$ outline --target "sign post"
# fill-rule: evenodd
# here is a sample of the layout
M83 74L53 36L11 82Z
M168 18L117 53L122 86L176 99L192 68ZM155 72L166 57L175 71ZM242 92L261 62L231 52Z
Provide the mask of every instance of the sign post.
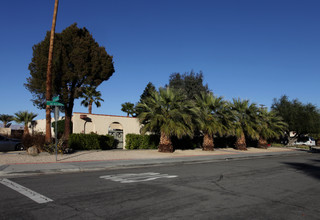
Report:
M52 101L47 101L47 103L46 104L50 106L55 106L54 116L55 120L55 146L56 158L56 162L57 160L57 144L58 140L57 136L58 132L57 126L57 122L59 118L59 106L64 106L63 104L58 102L59 100L59 96L55 96L57 97L53 97Z

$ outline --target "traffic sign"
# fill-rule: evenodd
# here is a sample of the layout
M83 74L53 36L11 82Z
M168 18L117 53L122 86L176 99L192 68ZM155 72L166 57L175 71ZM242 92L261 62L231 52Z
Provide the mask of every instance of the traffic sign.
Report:
M50 106L64 106L64 104L54 101L47 101L47 103L46 104Z
M55 96L57 97L53 97L52 100L54 102L58 102L59 100L59 96Z

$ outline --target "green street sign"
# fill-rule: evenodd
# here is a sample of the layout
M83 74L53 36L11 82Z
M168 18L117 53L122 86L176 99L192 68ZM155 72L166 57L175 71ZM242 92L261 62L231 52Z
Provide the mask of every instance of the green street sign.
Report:
M64 104L54 101L47 101L47 103L46 104L50 106L64 106Z
M52 100L54 102L58 102L59 100L59 96L55 96L57 97L53 97Z

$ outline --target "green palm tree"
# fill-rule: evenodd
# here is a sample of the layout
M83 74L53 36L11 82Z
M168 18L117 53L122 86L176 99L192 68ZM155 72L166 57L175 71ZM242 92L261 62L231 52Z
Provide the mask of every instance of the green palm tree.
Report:
M12 115L4 114L0 114L0 121L4 122L3 123L3 127L6 127L7 125L7 123L10 123L8 122L13 121L14 117Z
M135 112L135 108L133 103L127 102L124 103L120 106L122 106L121 111L125 112L125 114L126 112L128 117L130 116L128 115L134 116Z
M191 101L187 101L183 95L176 92L168 87L169 88L160 88L158 93L157 91L152 92L150 96L143 100L137 106L139 114L137 116L140 122L143 126L142 129L142 133L151 132L160 133L159 152L172 152L174 151L171 139L172 136L176 136L181 139L184 136L188 136L193 137L193 133L195 125L193 120L196 113L196 109Z
M15 114L14 121L16 121L18 123L23 123L24 125L24 129L23 136L25 136L29 134L28 123L33 121L34 118L38 115L31 112L25 111L20 111L16 113Z
M258 113L258 117L259 121L258 125L259 138L258 147L266 148L268 143L267 140L273 138L278 138L287 130L288 126L283 120L283 119L274 112L272 111L268 112L266 108L260 108Z
M204 136L203 145L203 150L210 151L214 150L214 141L213 136L216 134L222 135L226 133L229 127L230 121L227 113L228 109L227 104L222 97L217 97L210 93L201 93L201 95L196 97L196 105L199 111L198 118L199 116L199 129L203 132Z
M239 99L233 99L233 102L231 108L233 112L234 119L233 128L233 133L236 135L237 139L235 145L238 150L247 150L246 139L246 137L249 137L253 139L257 139L259 138L259 134L257 128L258 124L258 109L255 103L250 104L248 100L242 100L238 98Z
M98 107L102 106L101 105L100 101L104 101L101 97L101 93L100 91L96 91L96 87L86 87L83 93L80 97L85 99L81 102L81 105L85 105L83 106L88 107L88 110L89 114L92 114L92 105L93 103Z

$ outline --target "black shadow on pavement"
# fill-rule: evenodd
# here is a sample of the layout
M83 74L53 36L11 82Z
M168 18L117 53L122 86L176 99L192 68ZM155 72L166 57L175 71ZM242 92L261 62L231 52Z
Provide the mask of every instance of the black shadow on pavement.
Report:
M312 177L320 180L320 167L304 163L296 163L287 162L283 163L297 170L301 171L305 174Z

